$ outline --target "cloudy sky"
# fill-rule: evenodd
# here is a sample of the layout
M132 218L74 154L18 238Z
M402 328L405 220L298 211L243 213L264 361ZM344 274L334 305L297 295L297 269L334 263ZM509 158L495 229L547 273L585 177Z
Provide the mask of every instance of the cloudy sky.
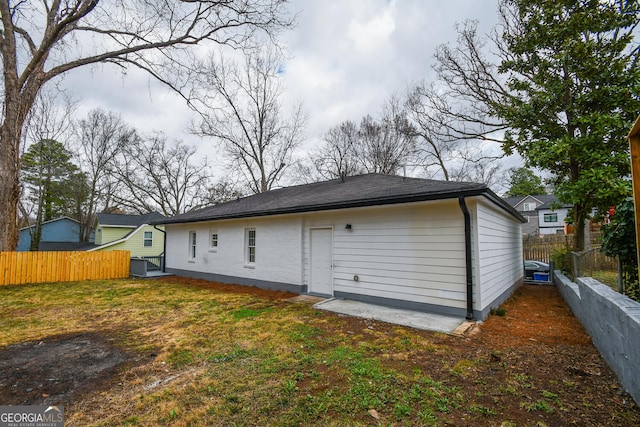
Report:
M454 25L467 19L478 20L480 29L489 29L497 20L497 5L495 0L457 0L450 2L430 0L407 0L387 1L383 0L315 1L298 0L291 5L300 10L298 28L284 37L294 57L287 65L285 78L290 95L301 97L310 114L309 128L313 136L347 119L358 120L366 114L377 115L384 100L394 93L403 93L410 83L431 78L431 68L436 45L455 41Z
M291 58L286 64L283 76L286 89L284 103L302 102L309 115L307 134L308 145L312 144L331 127L347 119L357 121L366 114L377 115L384 100L394 93L403 93L410 83L432 77L431 70L435 48L442 43L455 42L455 24L470 18L479 21L479 31L488 31L497 22L497 0L458 0L447 2L432 0L292 0L288 8L292 12L299 12L296 29L285 32L281 37L288 47ZM211 157L215 157L211 140L201 140L187 132L188 125L193 116L183 100L140 72L130 69L125 76L111 66L105 65L75 71L66 77L65 83L81 102L80 114L96 107L118 112L133 126L144 131L162 131L172 139L180 139L198 144L202 152Z

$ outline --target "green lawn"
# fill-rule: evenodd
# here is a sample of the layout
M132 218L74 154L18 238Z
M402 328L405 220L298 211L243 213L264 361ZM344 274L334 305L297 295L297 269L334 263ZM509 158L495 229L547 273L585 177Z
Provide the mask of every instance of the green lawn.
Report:
M132 360L109 381L64 403L67 425L85 426L156 425L195 426L220 425L336 425L482 425L527 426L560 425L579 416L582 420L615 419L617 425L635 425L639 420L637 409L622 405L605 411L601 405L619 397L615 390L585 389L583 376L570 377L563 366L557 367L560 373L534 370L533 365L549 370L554 352L569 350L549 348L538 360L527 359L533 352L526 349L492 349L472 340L363 320L355 320L316 310L308 305L285 302L283 295L249 292L239 287L219 287L166 279L162 281L126 280L0 287L0 346L46 338L57 334L92 331L103 334L132 355Z

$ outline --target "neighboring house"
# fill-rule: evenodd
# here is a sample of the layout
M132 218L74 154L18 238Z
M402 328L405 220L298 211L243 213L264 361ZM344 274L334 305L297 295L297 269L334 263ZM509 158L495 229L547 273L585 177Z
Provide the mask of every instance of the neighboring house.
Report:
M179 275L237 284L344 298L403 308L485 319L491 308L499 306L523 281L521 225L525 220L519 213L482 184L439 181L375 174L369 174L275 190L216 205L158 221L166 227L166 271Z
M505 198L504 200L521 214L527 221L522 227L522 234L564 234L565 230L565 225L564 221L567 215L568 207L564 205L554 210L551 209L551 205L557 202L557 197L552 195L529 195L525 197L517 197Z
M163 215L157 212L140 215L110 214L97 214L97 222L95 234L95 243L97 246L88 250L91 251L129 250L132 257L153 256L158 256L164 253L164 233L161 227L156 228L148 224L154 221L159 221L165 218Z
M39 246L39 251L84 250L79 248L84 248L93 244L86 242L79 242L80 238L80 223L74 219L65 216L63 217L48 221L42 223L41 239ZM36 225L20 229L19 234L19 241L17 247L17 251L30 251L31 238Z
M537 208L539 235L560 234L566 234L566 228L565 219L567 216L570 205L562 205L554 209L551 208L550 204L558 201L554 198L551 202L543 204Z

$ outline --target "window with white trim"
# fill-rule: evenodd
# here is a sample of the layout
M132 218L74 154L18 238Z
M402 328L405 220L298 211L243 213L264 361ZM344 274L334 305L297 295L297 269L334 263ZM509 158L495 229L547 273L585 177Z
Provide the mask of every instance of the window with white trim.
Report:
M558 220L557 213L547 213L549 214L544 214L544 222L547 223L554 222L558 222Z
M209 248L212 252L213 251L217 250L218 244L218 234L217 230L210 230L209 235Z
M256 259L256 229L245 229L245 246L246 250L245 255L245 262L248 264L254 264Z
M536 203L534 202L530 202L526 203L523 203L523 210L526 211L534 211L536 208Z
M197 242L196 236L196 232L194 231L190 231L189 234L189 259L195 259L196 257L196 240Z
M144 233L143 242L143 246L145 247L149 247L153 246L153 235L152 231L145 231Z

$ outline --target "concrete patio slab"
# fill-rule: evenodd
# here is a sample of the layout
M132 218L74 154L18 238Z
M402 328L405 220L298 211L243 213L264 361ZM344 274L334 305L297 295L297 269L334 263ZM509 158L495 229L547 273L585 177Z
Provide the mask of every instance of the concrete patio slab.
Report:
M453 334L462 325L467 321L463 318L454 317L429 313L398 309L354 301L334 298L317 303L312 307L346 315L376 320L420 329Z

